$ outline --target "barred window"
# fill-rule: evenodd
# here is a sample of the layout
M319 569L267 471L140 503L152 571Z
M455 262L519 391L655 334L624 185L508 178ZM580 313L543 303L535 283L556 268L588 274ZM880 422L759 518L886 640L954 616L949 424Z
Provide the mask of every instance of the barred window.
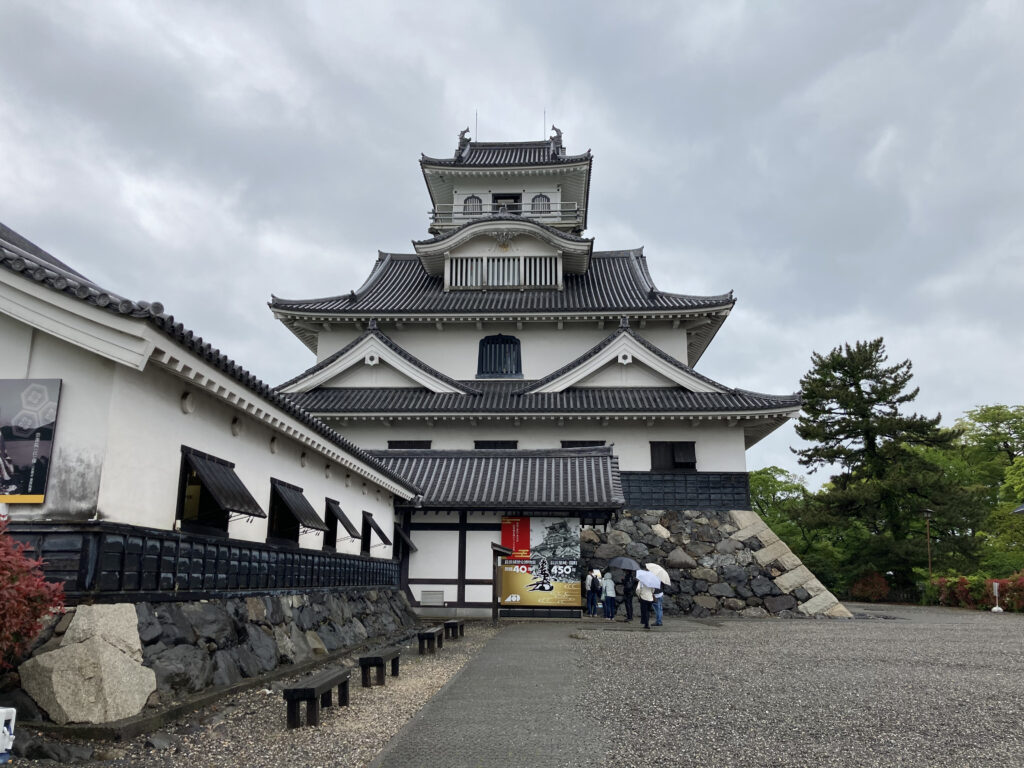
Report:
M475 195L471 195L465 198L463 206L463 213L466 215L480 215L482 212L482 201L480 197Z
M520 346L519 340L512 336L498 334L482 338L479 344L478 365L477 377L482 378L502 378L509 377L522 378Z
M532 198L531 205L531 212L536 214L539 213L549 213L551 209L550 204L550 198L544 194L537 194Z

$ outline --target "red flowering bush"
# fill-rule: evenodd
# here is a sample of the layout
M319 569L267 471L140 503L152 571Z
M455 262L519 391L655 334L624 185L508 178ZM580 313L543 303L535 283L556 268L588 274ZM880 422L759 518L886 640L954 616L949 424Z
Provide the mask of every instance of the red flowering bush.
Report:
M850 588L850 595L855 600L871 602L878 602L883 601L888 597L890 590L889 584L883 575L877 572L870 572L853 583Z
M64 598L62 585L45 581L42 572L42 561L29 557L26 553L27 546L14 540L6 531L6 520L0 518L0 619L0 671L13 667L27 651L29 645L41 629L41 620L48 613L63 606Z
M995 606L996 602L993 591L993 584L999 583L999 606L1008 611L1024 612L1024 570L1006 579L991 579L981 576L940 577L933 580L924 588L923 603L954 607L961 607L988 610Z

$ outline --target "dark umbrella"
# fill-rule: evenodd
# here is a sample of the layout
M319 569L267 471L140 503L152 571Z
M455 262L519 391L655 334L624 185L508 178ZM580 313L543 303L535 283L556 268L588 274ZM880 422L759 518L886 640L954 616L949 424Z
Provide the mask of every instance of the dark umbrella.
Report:
M633 559L628 557L621 556L610 559L608 566L633 571L641 570L643 566Z

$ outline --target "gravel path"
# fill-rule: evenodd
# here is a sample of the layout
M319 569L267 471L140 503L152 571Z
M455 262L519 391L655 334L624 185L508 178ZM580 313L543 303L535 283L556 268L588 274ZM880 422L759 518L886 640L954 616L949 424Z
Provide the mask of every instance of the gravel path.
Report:
M1024 616L941 609L851 606L864 620L666 620L666 626L646 631L631 625L596 620L510 625L394 738L374 764L388 768L429 765L621 768L744 766L763 768L914 766L1022 768L1024 759Z
M326 709L320 727L286 731L281 693L248 692L165 729L173 743L162 751L146 745L146 737L121 745L93 745L108 750L108 766L368 766L501 766L619 768L738 766L786 768L942 766L946 768L1024 768L1024 616L956 610L848 604L860 620L705 620L667 619L664 627L644 631L636 625L595 620L507 623L499 633L485 623L469 625L464 642L449 642L436 656L404 655L401 676L381 688L363 689L353 680L351 707Z
M361 688L358 664L353 671L350 683L350 706L322 709L320 726L286 729L285 706L281 689L296 677L275 681L272 689L254 689L221 701L218 705L173 723L153 736L142 736L128 743L88 742L96 751L92 765L231 768L266 767L366 766L400 728L472 657L498 632L490 623L467 623L465 638L456 641L448 640L436 654L418 655L416 641L402 653L399 678L387 677L385 687ZM45 762L18 759L16 765L41 765ZM149 741L159 742L163 748L154 748ZM300 712L305 723L305 704Z

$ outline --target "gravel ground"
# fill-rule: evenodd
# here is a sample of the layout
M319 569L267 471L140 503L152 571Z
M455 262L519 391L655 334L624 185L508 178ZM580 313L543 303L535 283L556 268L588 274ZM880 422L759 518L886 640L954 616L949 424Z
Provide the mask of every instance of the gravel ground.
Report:
M350 681L350 706L322 709L320 726L286 729L286 707L280 689L297 677L274 681L272 689L254 689L220 701L217 705L173 723L155 734L124 743L86 742L96 750L92 765L127 766L191 766L216 768L346 766L367 766L393 735L473 656L498 632L488 623L467 623L465 637L457 641L448 640L436 654L418 655L416 641L402 653L399 678L388 676L384 687L362 688L357 663ZM16 765L41 765L53 762L16 759ZM154 748L149 741L169 742L166 747ZM301 710L303 724L306 716L304 704Z
M505 623L500 634L486 624L470 624L464 642L450 642L435 656L404 655L401 676L382 688L364 689L352 682L352 707L325 710L320 727L287 731L281 693L248 692L165 729L173 743L162 751L148 746L145 736L127 744L93 745L108 750L108 766L367 766L587 766L591 768L754 766L761 768L956 767L1024 768L1024 616L943 609L848 604L859 620L694 620L666 618L666 626L643 632L637 625L599 621Z
M642 633L584 631L577 650L587 657L584 687L591 702L616 702L616 713L603 719L607 753L591 762L596 766L773 766L799 767L844 766L976 766L1022 768L1024 762L1024 616L941 609L847 605L860 616L874 616L875 620L726 621L680 632L677 624Z

